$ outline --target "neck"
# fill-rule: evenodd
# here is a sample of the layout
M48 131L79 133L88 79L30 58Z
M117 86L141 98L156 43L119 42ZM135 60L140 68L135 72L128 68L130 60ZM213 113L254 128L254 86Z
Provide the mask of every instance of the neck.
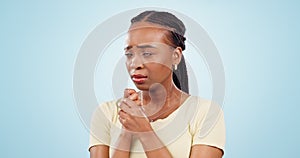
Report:
M170 101L173 97L178 95L179 92L180 94L180 90L178 90L176 86L172 83L167 85L168 86L157 83L151 86L148 91L143 91L143 97L144 105L148 104L149 102L154 103L159 103L164 102L166 103Z
M159 84L158 84L147 91L143 91L142 96L143 94L142 105L149 120L154 121L158 119L166 118L167 116L179 107L186 98L186 94L182 93L173 83L169 87L165 87Z

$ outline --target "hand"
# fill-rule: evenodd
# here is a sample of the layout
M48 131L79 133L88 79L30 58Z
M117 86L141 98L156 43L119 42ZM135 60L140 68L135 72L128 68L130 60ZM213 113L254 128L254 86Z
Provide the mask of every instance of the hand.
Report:
M152 128L150 124L148 119L142 110L140 105L140 101L138 97L139 96L137 92L135 90L131 89L126 89L124 92L124 99L120 102L119 106L121 110L119 112L119 120L120 122L126 130L133 132L141 132L152 131Z

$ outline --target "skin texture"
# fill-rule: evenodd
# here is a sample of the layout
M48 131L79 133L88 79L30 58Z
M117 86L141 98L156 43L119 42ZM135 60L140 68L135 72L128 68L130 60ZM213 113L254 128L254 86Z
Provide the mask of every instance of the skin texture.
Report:
M183 92L176 87L172 80L172 66L179 63L182 55L182 51L180 47L172 47L166 37L166 30L159 28L153 28L157 25L141 22L132 26L128 32L127 44L125 50L125 54L127 58L126 65L129 75L141 74L147 77L142 83L135 83L136 87L144 93L139 93L132 89L124 89L124 99L120 102L119 120L122 125L122 131L115 146L118 147L111 153L113 158L126 158L130 157L130 148L132 136L138 138L142 144L145 152L148 158L153 158L162 157L167 158L172 156L168 150L159 139L152 128L149 120L154 120L166 118L168 116L174 111L186 100L189 95ZM195 145L191 147L190 158L221 158L223 154L221 149L205 145ZM104 145L92 146L90 152L90 158L109 158L109 147ZM145 112L141 111L141 104L145 105ZM143 103L141 103L141 94L143 99Z

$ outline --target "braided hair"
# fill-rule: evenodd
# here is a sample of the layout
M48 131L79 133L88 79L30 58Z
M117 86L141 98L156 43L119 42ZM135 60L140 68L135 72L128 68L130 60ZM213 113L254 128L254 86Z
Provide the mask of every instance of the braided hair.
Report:
M174 47L180 47L184 52L185 48L185 42L186 38L184 36L186 29L182 21L179 19L174 15L168 12L152 11L146 11L141 13L135 17L131 19L131 25L138 22L148 22L150 23L157 24L164 27L169 28L167 36L166 36L171 43ZM188 80L187 70L185 60L183 54L181 60L178 65L177 70L173 70L173 76L172 74L173 81L178 88L183 91L187 93L189 93Z

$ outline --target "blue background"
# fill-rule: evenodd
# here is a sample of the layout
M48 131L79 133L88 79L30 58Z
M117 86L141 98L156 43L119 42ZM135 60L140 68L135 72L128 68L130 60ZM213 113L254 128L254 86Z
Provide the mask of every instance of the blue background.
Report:
M84 127L77 113L73 97L72 80L74 62L80 47L89 32L102 22L114 15L123 11L139 7L162 7L176 10L194 19L203 26L215 43L223 60L226 74L226 98L224 108L227 129L226 158L281 157L299 157L298 144L300 140L299 95L300 86L299 59L300 24L299 3L295 1L216 1L182 1L168 0L160 1L156 0L148 1L133 0L129 1L54 1L16 1L0 1L0 15L1 19L0 32L0 70L1 74L0 149L0 157L29 157L33 158L38 157L50 158L57 157L70 157L77 158L88 157L88 132Z

